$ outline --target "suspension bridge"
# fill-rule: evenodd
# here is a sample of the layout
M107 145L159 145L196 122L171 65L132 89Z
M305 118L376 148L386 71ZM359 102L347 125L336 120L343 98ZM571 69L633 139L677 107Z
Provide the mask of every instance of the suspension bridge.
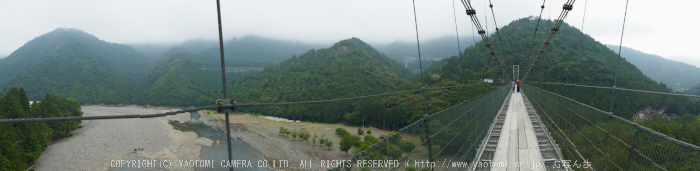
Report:
M229 123L229 114L239 108L258 106L280 106L325 103L413 93L423 93L425 116L355 155L347 162L332 170L601 170L700 170L700 147L674 139L614 114L612 103L609 111L599 109L565 96L543 89L542 85L557 85L575 88L586 88L610 91L613 104L616 91L620 91L700 98L699 96L631 89L617 87L617 69L613 86L599 86L525 81L528 77L573 6L575 0L569 0L562 7L562 11L552 27L523 77L522 91L511 91L511 86L505 85L435 113L428 114L425 93L434 90L476 87L484 84L469 85L464 83L458 86L426 88L421 76L422 87L419 89L389 93L327 100L278 103L239 104L226 94L226 84L224 80L224 98L217 101L215 105L158 114L76 117L40 118L0 119L0 124L13 123L108 119L147 118L160 117L204 110L216 110L226 114L226 122ZM506 79L519 78L519 74L509 75L476 16L476 11L467 0L461 0L463 6L490 53ZM374 167L357 164L369 160L389 160L396 161L400 164L389 167ZM220 6L217 0L220 46L223 47L221 25ZM224 49L220 48L222 71L222 79L225 80ZM538 30L535 30L528 55L532 55L532 48ZM229 139L229 159L231 159L231 145ZM503 43L496 28L499 44ZM420 61L420 41L417 39L419 55ZM545 6L542 2L540 17ZM416 38L418 39L417 19L416 24ZM506 54L501 47L501 56ZM227 124L227 135L231 135ZM618 50L618 64L621 57Z

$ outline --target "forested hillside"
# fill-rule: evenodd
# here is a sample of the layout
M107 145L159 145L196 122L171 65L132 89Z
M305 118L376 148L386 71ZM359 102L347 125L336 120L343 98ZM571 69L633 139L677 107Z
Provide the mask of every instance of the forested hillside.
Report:
M41 93L52 93L64 97L71 97L86 103L129 103L133 97L132 90L137 89L139 84L145 77L152 67L152 63L129 46L105 42L92 35L79 30L60 28L31 40L15 51L0 63L0 90L7 90L11 87L23 87L29 92L36 93L29 95L30 100L42 98Z
M658 82L663 82L676 91L682 91L700 83L700 76L696 75L700 72L700 68L686 63L670 60L656 55L644 53L624 46L622 48L622 57L639 68L645 75ZM613 45L605 45L609 48L617 53L619 46Z
M581 41L581 31L564 23L548 47L535 68L526 81L531 82L563 82L589 85L612 86L617 62L617 54L586 34ZM542 21L532 51L533 55L527 55L530 51L530 45L537 21L524 18L512 22L498 31L503 39L503 50L506 55L498 55L508 72L512 73L512 65L520 65L521 79L534 57L534 53L538 51L547 33L547 26L549 21ZM463 56L446 59L437 63L432 72L439 73L441 77L454 77L461 76L468 79L501 78L501 72L481 40L476 45L466 49ZM630 118L638 111L648 107L656 108L662 104L668 104L667 113L698 113L700 107L695 105L686 98L682 98L642 93L616 93L616 105L614 113L624 118ZM665 84L659 84L643 74L638 68L623 58L620 62L617 83L618 87L665 92L672 92ZM600 109L610 110L610 90L601 89L579 88L576 92L576 100L589 104ZM560 86L545 86L532 84L569 97L573 94L573 88ZM494 43L494 50L501 52L498 44ZM490 39L494 42L498 39L493 34Z
M340 41L331 47L317 50L312 49L300 56L295 56L282 62L278 65L265 68L262 72L254 74L239 83L232 86L234 96L240 101L249 103L256 102L273 102L296 101L327 99L360 95L366 95L384 92L397 89L400 85L407 82L406 78L410 71L397 62L388 58L357 38Z
M684 91L685 94L698 95L700 95L700 84L696 85L687 90Z
M410 82L406 79L410 74L409 70L397 62L380 53L359 39L353 38L341 41L330 47L317 50L311 50L299 56L295 56L275 66L271 66L229 87L231 91L231 96L236 98L238 103L255 103L288 102L331 99L383 93L420 88L420 83L417 78ZM357 125L362 124L380 126L384 120L388 128L400 128L416 120L425 114L422 106L423 98L418 92L412 94L333 103L271 107L252 107L238 110L259 113L292 119L299 119L318 122L337 122L344 121L348 124ZM435 112L453 105L467 97L460 89L428 91L428 112ZM425 77L431 80L429 86L445 86L460 85L455 80L441 80L437 78ZM473 97L479 93L472 93Z
M196 56L186 52L178 52L171 55L169 59L163 62L148 76L148 81L144 83L151 86L142 92L141 104L157 105L180 106L189 106L198 104L202 105L207 104L213 104L215 99L211 99L208 95L212 94L220 95L222 87L221 78L221 70L203 68L201 64L196 61Z
M30 167L39 156L44 149L54 141L60 138L69 136L69 131L76 129L80 121L64 121L62 122L46 122L22 123L0 124L0 170L25 170ZM67 117L82 116L80 103L74 99L70 98L59 98L53 95L45 94L43 99L38 103L29 104L28 98L27 94L23 88L13 88L4 93L0 93L0 119L30 118L41 117Z
M266 67L272 64L276 64L289 58L293 55L301 54L311 49L321 47L320 45L316 45L297 42L290 42L271 39L252 35L248 35L240 38L235 38L231 40L224 42L224 46L226 62L226 67ZM207 67L215 67L220 66L220 51L218 45L204 50L200 52L190 52L200 55L199 61Z
M423 60L423 64L424 68L431 65L434 60L439 60L453 56L456 56L458 52L457 47L456 37L452 36L445 36L421 41L421 56ZM407 65L411 69L416 70L420 69L418 58L418 52L416 43L414 42L395 41L393 42L382 46L376 49L387 55L387 57L391 58ZM460 46L465 47L473 45L473 40L471 36L460 38Z

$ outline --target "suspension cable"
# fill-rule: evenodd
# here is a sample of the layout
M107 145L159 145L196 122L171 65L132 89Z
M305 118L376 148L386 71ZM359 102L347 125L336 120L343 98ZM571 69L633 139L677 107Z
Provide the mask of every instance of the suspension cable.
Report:
M556 33L560 28L561 25L568 14L572 9L573 8L573 4L576 0L569 0L564 4L563 9L563 10L556 21L552 27L550 32L549 33L542 46L538 52L538 54L528 69L527 73L526 73L521 82L525 81L531 71L539 59L546 49L546 48L550 43Z
M413 0L414 21L415 25L416 35L418 49L419 65L420 69L421 87L425 87L423 76L422 61L421 56L419 36L418 32L418 28L415 5L415 0ZM424 103L424 107L425 115L428 115L427 108L427 99L425 95L425 92L423 92Z
M700 95L680 94L664 92L653 91L645 90L641 90L625 88L615 87L595 86L591 85L571 84L566 83L538 82L527 82L529 83L547 85L561 85L579 87L593 88L600 89L608 89L618 91L616 90L628 91L646 93L654 94L669 95L674 96L687 97L700 98Z
M422 62L420 49L420 45L418 28L416 11L415 4L415 0L413 0L412 3L413 4L414 20L415 25L416 35L418 50L419 63L420 71L421 84L421 88L424 88L425 86L423 75ZM424 90L422 93L424 100L424 111L425 113L424 118L427 118L429 115L427 109L427 98ZM427 136L430 131L429 132L429 127L427 127L427 122L425 122L426 126L426 134ZM429 155L429 161L433 163L433 159L432 155ZM428 136L428 145L430 148L431 144L430 139ZM428 149L428 154L430 154L432 150Z
M500 36L499 31L499 30L496 19L495 18L495 14L493 10L493 3L492 5L491 0L489 0L489 6L491 10L493 18L493 21L495 26L496 34L499 40L499 47L502 52L502 54L504 59L504 63L505 63L505 59L506 57L503 48L503 42Z
M0 119L0 124L5 123L15 123L38 122L61 121L90 120L117 119L142 118L153 118L192 112L196 112L202 110L212 110L222 108L218 104L213 106L207 106L195 108L190 108L176 111L157 114L129 115L96 116L67 117L32 118L4 119ZM268 106L285 106L290 105L313 104L336 102L367 98L374 97L378 97L411 93L422 91L436 90L457 88L475 86L488 85L484 83L475 84L429 88L423 88L412 90L380 94L335 99L327 100L307 101L276 103L260 103L238 104L237 105L229 104L224 105L225 108L238 107Z
M544 5L546 1L547 0L543 0L543 4L541 6L541 11L539 16L538 19L535 29L535 33L534 31L533 36L529 52L528 51L528 56L531 55L532 48L534 47L534 41L536 37L536 35L538 31L539 25L542 15L543 11L545 7Z
M492 55L495 61L500 68L502 72L503 75L509 80L510 80L510 76L508 75L495 52L492 47L485 30L483 30L483 29L479 22L477 17L475 16L476 12L472 6L471 5L470 1L466 0L462 0L463 5L465 6L467 15L469 15L473 24L474 24L482 38L482 40L485 44Z
M585 19L587 7L587 0L584 3L584 9L582 21L581 30L580 28L581 34L579 44L579 49L580 47L579 53L579 57L583 57L584 51L582 45L583 40L584 36L584 31L583 33L585 23ZM576 70L574 70L574 74L573 78L574 80L569 82L573 82L577 81L576 76ZM572 98L573 99L575 99L575 93L576 95L575 86L574 88Z
M456 18L456 13L455 4L454 0L452 0L453 12L453 17L454 17L456 37L458 50L457 59L461 59L460 58L462 55L462 53L459 39L458 28L458 24ZM462 68L461 62L459 63L458 63L460 70L460 75L463 77L464 77L464 72ZM462 78L462 84L465 84L465 82L467 78L466 77L464 78ZM465 89L465 100L469 99L468 98L467 92Z
M222 28L221 19L220 1L218 0L217 1L217 12L218 22L219 44L220 48L221 68L222 74L223 92L224 98L222 99L226 99L228 98L227 93L227 85L225 67L224 49L223 44ZM228 152L228 160L232 160L231 142L230 127L229 116L229 112L225 113L226 131L227 138ZM229 171L233 171L233 167L229 167Z
M625 9L625 13L623 19L623 23L621 36L619 49L618 52L618 57L615 71L615 75L613 87L616 87L619 67L621 56L621 51L622 43L624 35L624 32L626 20L628 5L629 0L627 0L626 3ZM610 112L613 112L614 107L614 98L615 92L613 88L611 99L612 97L611 103Z
M458 26L456 18L456 12L454 0L452 0L453 12L454 21L455 25L455 30L457 38L457 44L458 50L459 54L458 52L458 57L462 55L460 55L461 53L461 48L459 38L458 30Z

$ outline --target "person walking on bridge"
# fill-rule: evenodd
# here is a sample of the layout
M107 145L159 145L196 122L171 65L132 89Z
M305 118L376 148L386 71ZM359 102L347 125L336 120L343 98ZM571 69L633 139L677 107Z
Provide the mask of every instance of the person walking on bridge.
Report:
M512 92L515 93L516 84L515 80L512 80Z
M517 80L516 84L517 86L517 92L520 92L520 80Z

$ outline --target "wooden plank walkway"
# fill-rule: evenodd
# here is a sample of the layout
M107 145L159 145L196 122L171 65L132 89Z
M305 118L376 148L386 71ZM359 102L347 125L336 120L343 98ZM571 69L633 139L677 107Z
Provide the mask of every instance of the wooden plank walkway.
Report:
M521 92L512 94L509 104L506 116L501 134L493 160L496 163L501 162L505 163L508 167L494 167L490 170L507 171L529 171L533 169L533 163L542 163L542 158L537 138L525 106ZM545 170L544 168L537 168L533 170Z

